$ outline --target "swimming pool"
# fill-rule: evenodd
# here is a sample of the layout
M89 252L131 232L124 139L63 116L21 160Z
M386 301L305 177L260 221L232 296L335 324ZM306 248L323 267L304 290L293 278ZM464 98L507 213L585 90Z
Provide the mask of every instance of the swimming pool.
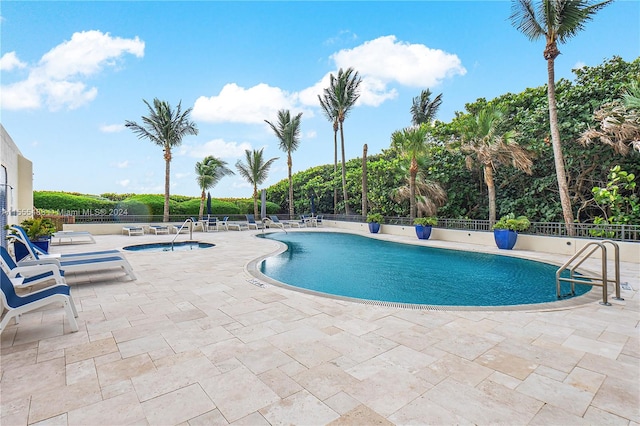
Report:
M215 244L199 242L197 241L184 241L182 242L178 242L170 243L172 242L153 243L132 245L123 247L123 250L141 252L153 252L176 251L186 251L204 249L214 247Z
M557 266L535 261L506 256L428 247L389 242L351 234L322 232L267 233L263 237L285 243L289 249L279 254L265 259L258 266L259 271L268 277L292 286L317 292L357 299L423 305L454 306L500 306L525 305L557 301L555 277ZM582 295L590 290L592 286L576 285L576 295ZM562 294L569 293L569 283L562 287Z

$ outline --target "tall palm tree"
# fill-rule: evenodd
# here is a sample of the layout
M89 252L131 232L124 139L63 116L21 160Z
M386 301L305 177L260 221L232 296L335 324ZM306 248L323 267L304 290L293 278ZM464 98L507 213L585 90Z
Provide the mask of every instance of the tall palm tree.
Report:
M267 179L269 170L272 165L279 158L277 157L264 161L263 154L264 148L257 150L245 150L245 160L244 164L240 159L236 163L236 167L240 175L253 186L254 212L255 217L259 217L258 208L258 185L262 184Z
M137 135L139 139L148 139L155 144L163 147L165 163L165 181L163 221L168 222L169 218L170 176L170 163L172 159L171 149L180 145L184 136L189 135L198 135L198 130L196 124L189 119L192 108L181 111L181 101L174 111L168 102L155 98L152 106L145 100L142 101L147 105L150 115L142 117L142 124L140 125L133 121L126 120L125 126L129 128Z
M410 110L412 117L412 121L413 125L427 124L431 124L435 118L442 103L442 94L437 95L432 101L431 98L432 92L428 89L422 91L420 95L414 98Z
M330 103L331 107L337 115L340 133L341 143L342 165L342 176L343 198L345 206L345 214L350 215L351 211L348 201L348 197L346 181L346 166L343 124L348 114L359 97L359 87L361 80L357 71L350 67L345 71L341 68L338 72L337 77L332 74L330 76L330 86L324 90L325 97Z
M484 180L488 190L489 202L489 220L492 225L496 220L496 195L494 177L494 170L501 164L510 164L514 167L531 175L532 158L530 154L516 143L514 131L500 132L500 127L504 121L504 112L501 108L487 105L476 114L468 116L462 124L459 136L461 143L461 151L469 154L467 158L467 167L471 168L474 159L482 165L484 174Z
M294 198L292 174L292 160L291 153L295 151L299 146L300 140L300 125L302 113L297 114L292 119L289 110L278 110L278 121L276 126L267 120L264 121L269 125L276 135L279 141L280 149L287 153L288 178L289 184L289 212L290 218L294 218Z
M409 178L409 188L410 216L411 222L416 216L416 178L419 168L417 158L419 155L425 152L429 130L426 124L408 127L400 131L393 132L391 138L391 145L399 152L410 159Z
M558 125L557 106L555 95L555 59L560 53L557 43L564 43L583 29L586 23L593 18L596 12L614 0L608 0L595 3L590 0L540 0L535 6L533 0L513 0L510 20L515 27L531 40L536 40L542 37L546 38L546 43L543 55L547 62L548 80L548 92L550 128L555 165L562 209L566 227L569 235L575 235L575 230L573 225L574 217L571 205Z
M338 156L337 141L337 136L339 128L339 124L338 113L334 108L334 104L331 100L330 94L325 91L323 96L318 95L318 97L323 113L328 120L332 122L334 135L334 175L337 174L337 160ZM337 189L334 185L334 214L337 214L338 194Z
M227 163L213 156L206 156L202 162L196 162L195 166L196 180L198 185L201 190L201 201L199 211L199 217L202 218L204 209L205 197L205 192L209 189L213 188L224 176L233 175L234 173L231 169L227 168Z

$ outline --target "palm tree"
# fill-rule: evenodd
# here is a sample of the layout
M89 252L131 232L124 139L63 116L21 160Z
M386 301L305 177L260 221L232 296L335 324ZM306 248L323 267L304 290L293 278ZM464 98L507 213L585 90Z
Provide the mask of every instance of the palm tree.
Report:
M437 95L432 101L431 98L432 92L428 89L422 91L420 95L414 98L410 110L412 117L412 121L413 125L427 124L431 124L435 118L442 102L442 94Z
M391 144L399 152L410 159L409 178L409 188L410 216L411 222L416 216L416 178L419 168L417 158L420 154L424 153L426 149L427 137L429 130L426 124L422 124L417 126L413 126L406 128L401 131L394 131L391 137Z
M328 120L333 123L334 141L334 175L337 174L337 136L339 128L339 124L338 113L334 108L333 103L331 100L331 96L325 91L324 96L317 95L323 112L323 113ZM334 186L334 214L337 214L337 203L338 205L337 187Z
M462 143L460 150L469 154L467 158L467 167L471 169L474 159L482 165L484 173L484 180L488 190L489 202L489 220L491 224L496 222L496 196L494 178L494 171L498 165L511 163L513 167L531 174L532 159L530 154L515 142L515 135L514 131L500 132L500 127L504 122L504 112L501 108L487 105L476 114L468 116L461 126L461 132L459 136Z
M292 160L291 153L298 148L300 141L300 125L302 113L298 113L292 120L289 110L278 110L278 121L277 125L265 120L274 132L279 140L280 149L287 153L288 178L289 184L289 214L290 218L294 218L294 199L292 173Z
M348 197L346 181L346 167L343 123L351 109L359 97L359 87L361 80L357 72L350 67L345 71L339 69L337 77L332 74L330 76L330 86L324 90L325 98L337 116L339 126L341 142L342 164L342 176L343 198L345 206L345 214L350 215L351 211L348 201Z
M575 230L573 225L574 217L571 205L558 125L557 108L555 93L555 81L554 60L560 53L557 43L564 43L583 29L587 21L591 20L596 12L614 0L608 0L594 3L590 0L542 0L535 7L532 0L514 0L512 4L512 12L509 18L514 26L532 41L543 37L547 40L543 54L547 62L548 80L548 95L550 128L555 165L562 209L566 227L570 236L575 235Z
M203 217L205 198L205 192L209 189L213 188L223 177L234 174L232 170L226 167L228 163L213 156L206 156L202 162L196 162L195 169L197 183L202 192L201 193L201 201L199 211L199 218Z
M267 179L269 170L272 165L279 157L269 159L265 162L263 158L263 152L264 148L257 150L245 150L245 164L240 159L236 163L236 167L240 175L253 186L254 212L255 217L259 217L258 208L258 191L257 187Z
M423 172L419 171L416 177L415 182L414 196L416 208L416 217L423 217L436 216L438 208L445 204L447 200L447 194L440 184L425 177ZM393 191L393 198L397 203L407 199L411 200L411 193L410 184L399 187Z
M198 130L196 124L188 119L192 109L189 108L183 112L181 112L181 101L174 111L168 102L155 98L152 106L145 100L142 101L147 105L150 115L141 117L144 124L140 125L135 122L127 120L124 125L129 128L137 135L139 139L148 139L155 144L163 147L165 163L165 181L163 221L168 222L169 218L170 176L170 163L172 159L171 149L181 144L182 138L186 135L198 135Z

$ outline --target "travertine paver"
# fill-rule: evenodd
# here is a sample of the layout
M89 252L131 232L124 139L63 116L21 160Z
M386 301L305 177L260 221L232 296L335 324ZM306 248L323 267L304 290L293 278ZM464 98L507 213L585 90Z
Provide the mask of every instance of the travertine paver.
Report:
M612 307L598 305L600 290L580 304L513 310L419 310L363 304L302 293L260 282L245 269L253 260L278 250L277 242L255 238L255 232L194 233L197 239L217 244L212 249L189 252L157 253L125 252L139 279L130 282L119 273L68 274L78 312L79 332L70 334L62 308L54 307L23 315L19 325L11 324L1 335L0 425L78 425L101 424L199 425L444 424L640 424L640 341L639 264L623 263L622 278L635 289L623 291L624 301L611 300ZM117 248L130 244L167 240L162 236L96 236L97 243L54 246L56 252L73 252ZM497 248L429 241L418 244L497 252ZM565 258L535 253L521 253L538 260L561 262ZM415 243L414 239L381 234L375 238Z

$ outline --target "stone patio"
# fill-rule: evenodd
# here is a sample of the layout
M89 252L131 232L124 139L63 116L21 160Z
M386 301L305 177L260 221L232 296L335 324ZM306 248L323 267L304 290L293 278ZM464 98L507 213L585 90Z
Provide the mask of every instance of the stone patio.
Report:
M624 301L610 300L612 307L597 303L600 288L585 302L514 310L422 310L370 305L306 294L259 281L248 271L252 261L279 249L277 242L255 238L256 231L195 233L194 238L216 244L214 248L199 251L158 253L125 252L139 279L130 282L118 273L67 276L79 314L80 332L70 333L62 308L54 307L25 315L17 326L12 323L1 335L1 425L227 425L270 425L499 424L522 425L640 424L640 304L638 295L640 262L622 264L622 281L630 284L633 290L623 290ZM130 244L171 240L165 235L123 236L96 236L96 244L54 245L51 251L61 253L117 248ZM428 241L421 244L496 252L496 248ZM527 257L559 263L563 257L524 252ZM377 237L411 243L414 239L381 235Z

